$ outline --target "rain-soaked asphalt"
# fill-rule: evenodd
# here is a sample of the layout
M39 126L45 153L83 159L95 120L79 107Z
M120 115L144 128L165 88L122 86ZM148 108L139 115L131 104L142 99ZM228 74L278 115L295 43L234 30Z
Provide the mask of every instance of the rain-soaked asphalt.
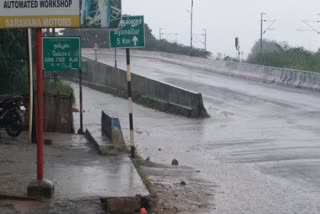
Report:
M204 97L204 103L212 118L206 119L190 119L163 113L137 105L134 106L134 123L136 130L136 140L140 151L144 157L150 156L152 161L164 163L170 163L173 158L179 159L180 164L192 167L201 171L198 175L216 184L214 200L215 207L211 213L224 213L228 214L237 213L320 213L320 96L318 92L301 90L268 84L261 84L254 82L220 75L204 71L167 63L157 60L137 58L132 58L132 72L202 93ZM128 130L127 101L85 88L84 95L85 120L88 127L99 123L100 118L96 114L102 110L119 117L127 140ZM101 61L113 65L113 58L105 55L100 57ZM118 63L120 68L125 68L125 61L121 56Z

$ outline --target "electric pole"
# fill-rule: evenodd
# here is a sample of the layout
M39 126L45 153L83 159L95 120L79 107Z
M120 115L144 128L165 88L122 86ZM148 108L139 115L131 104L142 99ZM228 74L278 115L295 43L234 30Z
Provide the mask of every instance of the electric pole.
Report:
M264 23L263 17L265 14L266 13L261 13L261 26L260 30L261 28L260 35L260 53L262 57L263 42L263 21Z
M203 35L204 37L204 50L207 50L207 34L206 29L203 29L204 33Z
M191 54L192 57L193 43L193 0L191 0L191 27L190 40Z
M237 54L237 55L239 62L241 61L240 50L240 42L238 37L235 37L235 46Z
M163 28L159 28L159 39L161 42L162 38L163 33L162 32Z
M264 34L269 30L270 30L273 25L277 20L276 19L270 20L265 20L263 16L267 14L265 13L261 13L261 24L260 39L260 53L262 56L263 50L263 34ZM263 23L264 22L266 22L269 21L272 23L265 29L267 30L264 30Z

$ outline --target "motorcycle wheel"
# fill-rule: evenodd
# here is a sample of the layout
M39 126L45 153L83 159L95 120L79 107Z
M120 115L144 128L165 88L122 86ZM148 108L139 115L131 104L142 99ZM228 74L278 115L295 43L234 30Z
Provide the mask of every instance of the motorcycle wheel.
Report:
M11 112L7 117L7 123L5 128L8 135L12 137L16 137L20 135L23 130L23 124L22 119L19 113L17 112Z

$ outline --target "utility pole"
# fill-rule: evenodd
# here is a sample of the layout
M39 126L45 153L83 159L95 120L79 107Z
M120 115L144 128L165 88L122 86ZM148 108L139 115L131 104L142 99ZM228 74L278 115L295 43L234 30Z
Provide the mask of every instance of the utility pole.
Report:
M237 55L239 62L241 61L240 50L240 44L239 39L237 36L235 39L235 46L237 54Z
M159 28L159 39L161 42L162 38L163 33L162 32L163 28Z
M193 0L191 0L191 27L190 40L191 54L192 57L193 43Z
M263 42L263 21L264 23L263 17L265 14L266 13L261 13L261 26L260 31L261 29L260 34L260 53L262 57Z
M203 35L204 37L204 50L207 50L207 34L206 29L203 29L204 33Z
M264 15L266 15L266 13L261 13L261 24L260 39L260 53L262 56L263 50L263 34L264 34L269 30L270 30L273 25L277 20L276 19L270 20L266 20L264 19ZM266 22L268 21L272 22L271 23L264 31L263 22Z

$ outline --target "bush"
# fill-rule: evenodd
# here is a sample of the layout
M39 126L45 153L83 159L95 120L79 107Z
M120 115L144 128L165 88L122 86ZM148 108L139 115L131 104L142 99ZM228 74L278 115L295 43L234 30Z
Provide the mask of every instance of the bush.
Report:
M73 89L68 83L58 80L59 81L47 80L45 83L45 92L51 94L67 96L72 96L73 102L75 102L74 90Z

